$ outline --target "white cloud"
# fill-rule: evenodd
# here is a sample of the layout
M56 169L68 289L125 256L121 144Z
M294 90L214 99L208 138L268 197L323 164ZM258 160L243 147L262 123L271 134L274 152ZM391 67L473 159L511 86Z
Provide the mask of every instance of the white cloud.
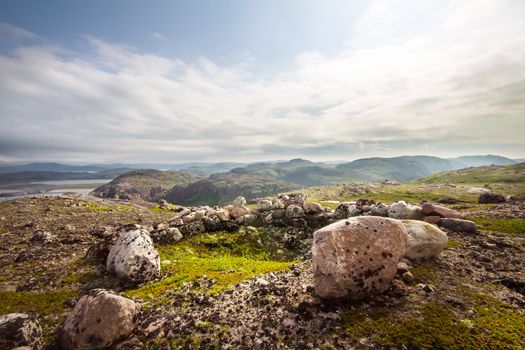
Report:
M0 113L4 127L0 131L0 158L59 159L81 161L159 161L280 159L295 156L338 159L358 156L430 153L441 155L464 153L501 153L520 157L525 151L523 138L525 102L525 45L523 11L509 10L509 4L502 1L467 1L439 7L429 5L434 17L427 7L388 1L374 2L358 24L356 33L339 55L329 57L314 51L298 55L295 68L265 80L250 73L250 64L243 61L232 67L221 67L204 56L192 62L140 52L126 46L87 37L91 55L71 53L64 48L22 45L0 57ZM424 23L423 14L431 23Z

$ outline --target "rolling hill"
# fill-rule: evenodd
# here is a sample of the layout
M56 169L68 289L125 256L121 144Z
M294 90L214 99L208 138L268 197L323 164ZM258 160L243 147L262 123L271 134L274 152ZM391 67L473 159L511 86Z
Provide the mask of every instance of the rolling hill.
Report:
M116 178L109 183L99 187L91 193L98 197L120 199L149 201L153 202L157 201L165 195L168 190L178 185L185 185L200 180L201 176L192 174L187 172L169 171L163 171L152 169L141 169L128 172Z

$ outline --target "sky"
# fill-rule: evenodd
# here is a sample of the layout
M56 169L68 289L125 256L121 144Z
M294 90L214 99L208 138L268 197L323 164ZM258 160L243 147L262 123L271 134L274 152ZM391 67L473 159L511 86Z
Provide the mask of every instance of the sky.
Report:
M0 161L51 161L85 163L125 162L258 161L301 157L316 160L350 160L364 157L426 154L447 157L477 154L497 154L515 158L525 157L525 2L492 0L429 1L374 0L370 1L308 0L98 1L2 0L0 8Z

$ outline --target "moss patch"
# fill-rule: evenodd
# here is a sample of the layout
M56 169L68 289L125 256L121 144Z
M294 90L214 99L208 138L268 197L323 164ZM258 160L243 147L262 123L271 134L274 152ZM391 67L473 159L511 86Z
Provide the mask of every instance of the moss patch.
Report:
M516 308L487 296L479 294L472 294L469 299L472 312L466 317L460 314L449 305L437 303L428 303L418 307L411 317L400 317L399 311L391 309L377 308L365 313L361 310L344 311L343 316L343 322L348 332L357 339L368 338L376 345L397 348L440 349L523 349L525 342L523 335L525 331L525 315Z
M68 290L47 290L49 291L37 292L26 292L0 291L0 314L13 313L13 312L34 313L41 315L46 315L63 312L64 306L64 302L69 299L77 296L79 292Z
M185 282L193 281L203 276L207 276L216 282L208 292L217 293L227 289L240 282L258 275L287 268L294 262L286 261L272 260L269 254L257 241L250 239L240 233L218 233L214 234L194 236L175 245L163 246L159 248L160 258L162 263L162 271L169 276L160 281L134 290L126 291L128 296L146 299L156 299L157 303L163 301L157 297L168 291L180 289Z
M481 226L483 229L491 231L496 231L519 235L525 235L525 219L498 218L470 218L470 220L474 221L477 225Z

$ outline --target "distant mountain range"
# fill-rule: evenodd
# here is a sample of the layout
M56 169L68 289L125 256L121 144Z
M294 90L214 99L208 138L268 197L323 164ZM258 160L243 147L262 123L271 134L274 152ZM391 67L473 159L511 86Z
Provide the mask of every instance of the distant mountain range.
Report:
M49 180L67 180L113 178L113 181L96 189L93 194L101 197L155 201L164 198L172 202L185 205L220 204L230 201L238 195L242 195L249 199L266 196L299 188L345 182L378 182L387 180L391 181L406 182L441 172L480 166L517 164L515 160L495 155L465 156L447 159L429 156L406 156L387 158L377 157L360 159L349 162L313 162L309 160L298 158L287 161L244 163L229 162L213 163L156 164L151 169L134 169L148 164L112 164L72 165L53 163L9 164L0 164L0 184L31 182Z
M232 165L198 165L198 175L202 178L177 184L165 192L164 198L170 202L187 205L197 205L206 204L211 205L227 203L240 194L248 199L266 196L303 187L325 185L344 182L377 182L387 180L405 182L441 172L483 165L509 165L517 163L511 159L499 156L471 156L448 159L428 156L407 156L388 158L366 158L342 164L329 164L301 159L293 159L289 161L267 162L254 163L205 176L212 169L225 169ZM128 183L133 173L124 175L105 186L123 188L134 190ZM115 190L94 191L99 195L114 197ZM155 198L150 198L145 191L140 197L150 201L159 197L159 193L155 191ZM186 172L190 173L196 166L192 166ZM142 181L143 191L147 188ZM118 198L124 198L121 193Z

